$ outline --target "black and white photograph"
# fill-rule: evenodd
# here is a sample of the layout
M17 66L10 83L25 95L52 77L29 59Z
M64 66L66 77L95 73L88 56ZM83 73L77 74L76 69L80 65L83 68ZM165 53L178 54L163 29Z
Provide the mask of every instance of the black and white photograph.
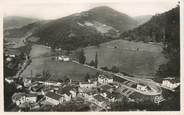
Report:
M3 50L2 57L3 62L2 79L3 88L2 89L3 101L2 103L4 112L122 112L151 111L155 112L162 111L181 111L181 73L180 48L181 44L180 29L181 22L180 7L184 2L179 0L128 0L106 1L88 0L81 2L74 1L56 2L35 2L16 2L17 0L11 3L9 2L3 5L3 31L2 46Z

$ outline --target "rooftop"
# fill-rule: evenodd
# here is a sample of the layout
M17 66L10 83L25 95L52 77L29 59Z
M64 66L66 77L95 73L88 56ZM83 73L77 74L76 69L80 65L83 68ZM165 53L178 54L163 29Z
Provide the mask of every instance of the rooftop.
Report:
M106 76L102 74L97 77L102 78L114 79L113 78L112 76Z
M56 100L58 100L62 97L61 96L53 92L49 92L45 94L47 95L45 96L52 98Z
M104 85L99 88L102 88L103 90L107 90L113 88L109 85Z
M99 95L95 95L94 98L100 102L105 102L106 100L103 96Z

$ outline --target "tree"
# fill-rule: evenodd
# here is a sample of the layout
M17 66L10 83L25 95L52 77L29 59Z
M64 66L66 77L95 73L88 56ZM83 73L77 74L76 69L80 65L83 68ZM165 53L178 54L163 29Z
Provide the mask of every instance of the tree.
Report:
M88 80L90 77L89 73L87 73L85 77L85 81L89 81Z
M118 73L119 72L119 68L117 66L113 66L111 69L112 72L114 73Z
M98 66L98 55L96 51L95 60L95 68L99 67Z
M164 30L165 30L163 34L164 34L164 38L165 38L163 42L164 44L163 52L165 56L168 60L169 61L165 64L161 65L159 69L157 74L160 76L165 77L171 76L178 77L180 76L180 35L179 12L179 7L177 7L174 12L170 14L171 16L166 19L168 20L166 20L168 24L166 26Z
M91 66L95 66L95 62L93 60L88 64Z
M82 49L79 53L79 63L84 64L86 60L85 53L84 55L84 50Z

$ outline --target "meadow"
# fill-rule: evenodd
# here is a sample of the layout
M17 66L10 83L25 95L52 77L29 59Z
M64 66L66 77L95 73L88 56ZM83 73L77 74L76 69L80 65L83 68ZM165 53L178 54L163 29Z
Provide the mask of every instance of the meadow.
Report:
M72 79L73 80L79 81L84 80L87 73L89 73L89 75L95 75L97 72L98 71L84 66L80 64L75 63L70 61L71 62L65 62L53 60L52 57L47 57L44 55L48 55L50 51L50 50L48 47L40 45L33 45L31 50L30 55L32 59L32 63L26 68L22 74L23 77L31 77L31 73L33 77L41 73L45 70L50 72L52 76L50 79L51 80L56 80L63 79L64 76L66 76Z
M95 55L97 51L98 57L98 67L104 67L106 66L110 68L113 66L115 66L119 67L120 72L123 72L134 75L138 77L145 78L149 78L154 77L156 72L158 69L159 65L165 63L166 61L163 54L162 53L162 45L160 44L146 43L140 42L136 42L124 40L115 40L105 43L99 45L101 46L91 46L87 47L84 49L86 58L86 62L88 63L93 60L95 60Z

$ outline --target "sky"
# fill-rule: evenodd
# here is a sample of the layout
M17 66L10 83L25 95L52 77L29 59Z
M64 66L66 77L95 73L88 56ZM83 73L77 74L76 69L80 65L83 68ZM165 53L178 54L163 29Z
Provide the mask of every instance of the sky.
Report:
M84 11L86 11L92 8L99 6L108 6L118 11L126 14L132 17L136 16L145 15L153 15L167 11L173 8L177 5L178 1L179 0L76 0L64 0L66 1L60 0L17 0L13 2L10 0L4 0L2 5L3 11L4 16L19 16L35 18L44 19L55 19L59 18Z

